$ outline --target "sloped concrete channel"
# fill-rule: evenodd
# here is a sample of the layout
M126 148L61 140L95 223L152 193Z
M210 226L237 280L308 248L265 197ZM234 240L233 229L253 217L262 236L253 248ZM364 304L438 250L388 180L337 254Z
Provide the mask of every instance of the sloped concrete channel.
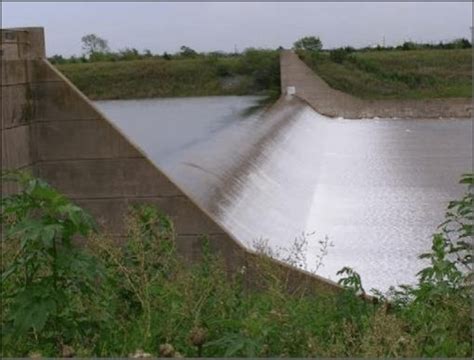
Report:
M307 267L315 268L321 241L326 237L333 244L318 271L320 275L335 280L337 271L344 266L351 266L361 273L366 287L385 290L391 285L413 282L422 264L416 256L430 249L430 237L443 218L447 202L462 195L463 188L457 184L460 174L472 170L472 121L467 119L423 120L353 120L331 119L318 114L303 101L293 97L287 100L281 99L268 113L246 117L237 114L252 104L252 99L226 98L99 102L98 106L148 154L150 158L178 184L226 230L249 247L259 240L266 239L272 248L289 247L296 238L307 237ZM182 126L191 122L191 132ZM168 114L168 106L176 109Z

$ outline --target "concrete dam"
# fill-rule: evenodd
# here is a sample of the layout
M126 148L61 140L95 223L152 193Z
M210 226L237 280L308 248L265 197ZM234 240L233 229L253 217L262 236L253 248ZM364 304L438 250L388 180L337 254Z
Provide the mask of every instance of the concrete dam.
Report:
M252 268L253 248L260 240L273 247L289 248L296 239L307 238L307 269L312 271L325 236L333 244L318 271L320 277L278 262L296 282L309 279L320 291L337 291L335 272L343 266L351 266L360 272L367 288L376 287L385 290L389 285L411 281L419 268L417 255L430 247L430 236L442 220L447 201L459 197L463 189L456 184L461 174L472 170L472 103L466 100L413 102L363 101L331 89L291 52L283 50L281 58L282 98L266 112L238 119L220 110L225 99L206 105L216 116L176 111L171 117L151 100L92 103L46 60L42 28L2 30L2 169L27 169L50 183L93 214L102 226L119 240L124 236L123 219L129 205L135 202L155 204L175 221L178 250L191 261L199 259L203 235L207 235L213 248L221 254L230 269ZM163 146L172 131L173 148ZM428 121L432 114L443 115L446 119ZM2 184L2 195L16 190ZM207 100L194 99L197 107ZM144 104L149 108L148 114L143 113ZM248 105L243 100L238 110Z

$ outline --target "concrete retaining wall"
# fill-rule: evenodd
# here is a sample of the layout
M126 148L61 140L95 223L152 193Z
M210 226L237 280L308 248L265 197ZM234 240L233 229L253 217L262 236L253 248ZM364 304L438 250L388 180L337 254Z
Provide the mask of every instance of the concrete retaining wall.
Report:
M2 120L0 128L2 143L2 170L17 169L33 170L34 159L32 155L31 138L31 124L33 117L33 101L31 91L31 77L32 59L35 55L34 51L44 52L44 44L41 36L34 47L29 46L30 37L26 30L20 30L12 32L2 31L1 36L2 47L1 80L1 86ZM2 194L16 191L15 187L10 184L5 184L2 188ZM41 35L40 32L34 34L34 36Z
M152 164L136 146L96 109L87 98L45 59L43 32L41 28L2 30L2 169L31 169L34 174L45 180L75 202L92 213L104 230L120 241L124 235L123 221L129 205L136 203L153 203L173 219L177 233L177 245L180 253L191 262L200 259L204 234L208 237L211 247L221 255L230 271L247 267L249 284L258 282L259 275L254 265L256 255L244 249L238 241L232 238L163 173ZM340 287L324 279L300 271L278 262L273 263L283 271L292 286L307 282L316 291L340 291ZM2 185L2 195L14 191Z
M443 99L421 100L366 100L360 99L332 88L317 75L292 51L286 50L281 52L280 59L282 93L285 93L288 87L295 87L296 95L305 101L318 112L324 115L332 117L342 117L350 119L371 118L377 117L384 118L471 118L473 108L472 99Z

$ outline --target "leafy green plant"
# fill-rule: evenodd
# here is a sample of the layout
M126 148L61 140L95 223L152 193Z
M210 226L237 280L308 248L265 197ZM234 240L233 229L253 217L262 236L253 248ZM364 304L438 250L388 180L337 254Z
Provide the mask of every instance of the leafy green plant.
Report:
M87 236L94 228L92 218L81 209L44 182L25 173L2 173L2 181L13 181L21 187L21 192L2 198L1 205L1 217L3 229L2 250L8 249L11 254L2 265L2 296L5 308L4 312L5 316L3 331L3 337L13 337L32 336L38 341L51 341L57 346L67 343L77 336L87 336L102 316L90 304L97 301L102 273L100 266L92 256L74 246L73 238L80 235Z
M357 293L365 294L365 290L362 286L362 281L360 275L350 267L344 267L335 274L337 275L342 275L347 274L347 276L342 278L337 282L346 288L351 290Z
M238 334L228 334L217 340L210 342L205 345L208 347L215 347L219 348L223 351L224 357L235 357L239 356L250 357L256 357L259 353L261 346L256 340L244 335Z
M441 231L433 235L431 251L420 255L420 259L428 259L430 264L418 273L418 283L413 286L402 285L399 291L395 291L392 299L399 317L406 319L410 327L410 331L418 337L419 352L424 356L442 356L446 357L465 356L469 353L471 341L469 334L471 329L470 324L470 314L472 295L472 284L470 280L472 276L472 257L473 185L473 174L466 174L462 176L461 183L469 186L462 199L450 202L446 216L446 220L438 227Z
M443 239L448 248L448 253L455 255L455 259L454 263L459 267L471 273L473 272L472 255L474 249L473 240L474 208L474 174L464 174L459 182L468 186L467 193L459 200L451 201L448 206L448 210L446 214L446 220L440 226L442 233Z
M438 227L441 231L433 235L432 247L432 251L418 256L422 259L429 259L430 265L419 272L419 285L420 289L429 288L438 292L450 293L456 290L465 288L468 280L472 275L472 259L473 241L472 234L474 215L474 174L464 174L461 179L460 183L469 185L465 194L460 200L451 201L448 206L448 210L446 214L446 220Z

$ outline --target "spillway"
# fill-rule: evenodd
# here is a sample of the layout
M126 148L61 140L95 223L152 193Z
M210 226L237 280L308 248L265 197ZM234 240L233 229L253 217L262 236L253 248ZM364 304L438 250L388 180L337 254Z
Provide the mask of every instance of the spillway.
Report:
M387 290L390 285L413 282L423 264L416 256L430 248L431 235L442 221L447 203L461 195L464 189L457 183L461 174L472 171L472 119L425 120L401 119L357 120L333 119L320 115L298 98L281 99L268 112L242 115L257 99L249 97L208 98L96 102L99 108L177 184L235 238L250 247L261 241L267 241L272 248L289 248L295 239L307 238L306 261L308 270L318 267L318 275L337 281L336 272L344 266L352 267L361 274L365 288ZM323 266L318 266L321 244L325 237L331 245L322 261Z

